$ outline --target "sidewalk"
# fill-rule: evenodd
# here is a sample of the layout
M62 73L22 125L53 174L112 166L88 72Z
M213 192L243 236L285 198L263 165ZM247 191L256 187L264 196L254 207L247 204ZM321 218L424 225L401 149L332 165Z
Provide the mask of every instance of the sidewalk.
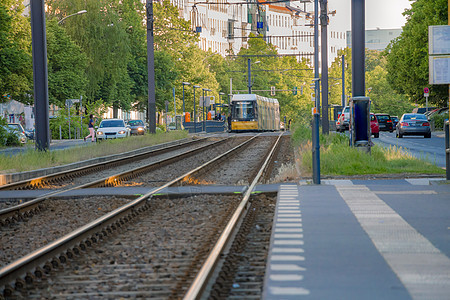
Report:
M399 180L324 180L322 185L282 185L278 196L265 281L265 299L442 299L449 299L450 291L450 245L448 241L450 213L450 183L441 180L439 185L436 179L415 179Z

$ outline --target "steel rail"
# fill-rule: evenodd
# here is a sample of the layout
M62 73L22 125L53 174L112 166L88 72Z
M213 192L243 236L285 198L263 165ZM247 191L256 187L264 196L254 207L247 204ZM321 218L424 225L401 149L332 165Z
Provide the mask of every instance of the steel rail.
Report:
M210 147L222 142L222 140L185 152L181 154L164 159L127 171L107 177L88 183L56 191L52 191L34 199L12 207L0 210L0 221L7 220L13 218L17 218L23 214L38 208L40 203L45 200L70 191L81 189L97 187L113 186L118 184L123 180L133 177L155 168L174 162L203 150L208 147Z
M206 287L210 284L210 280L214 272L218 262L221 258L222 254L232 240L231 237L237 229L239 223L250 207L249 199L255 187L272 157L272 156L283 133L281 133L275 143L258 173L247 190L243 198L229 222L226 226L214 247L211 251L208 257L195 278L192 284L186 293L183 299L187 300L200 299Z
M15 281L16 285L20 285L24 277L28 276L33 269L37 270L49 263L58 263L55 257L59 257L61 261L65 260L64 255L73 247L79 245L90 244L108 233L105 231L108 226L113 227L120 227L122 223L126 222L131 214L136 214L146 209L147 200L153 195L171 186L176 184L200 169L214 163L225 155L231 155L240 148L254 140L258 136L254 136L232 149L199 167L196 168L157 188L151 189L150 191L129 203L95 220L33 252L15 261L0 269L0 286L6 289Z
M59 172L43 176L15 182L0 186L0 190L12 190L22 188L32 187L33 188L46 183L62 178L66 178L81 173L85 174L101 170L113 166L129 163L147 156L151 156L166 152L176 148L192 145L207 139L206 137L195 140L188 141L162 148L147 151L129 156L114 159L72 169L73 170ZM122 154L132 153L136 151L130 151Z

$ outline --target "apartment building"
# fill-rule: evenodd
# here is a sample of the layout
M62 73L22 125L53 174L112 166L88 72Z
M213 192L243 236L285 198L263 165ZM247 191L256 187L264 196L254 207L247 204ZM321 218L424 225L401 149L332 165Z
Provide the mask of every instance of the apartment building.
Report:
M260 4L264 1L243 3L237 0L218 0L210 4L205 1L171 0L173 5L179 7L180 15L191 22L194 30L198 30L200 34L199 47L205 51L211 50L224 56L230 54L237 54L242 47L247 48L248 37L251 32L257 35L261 34L267 42L273 44L280 55L295 55L298 59L309 58L313 64L314 42L314 32L313 25L314 19L312 3L301 3L297 1L266 4ZM337 55L338 50L346 47L346 33L333 30L331 25L328 32L329 62L331 63Z

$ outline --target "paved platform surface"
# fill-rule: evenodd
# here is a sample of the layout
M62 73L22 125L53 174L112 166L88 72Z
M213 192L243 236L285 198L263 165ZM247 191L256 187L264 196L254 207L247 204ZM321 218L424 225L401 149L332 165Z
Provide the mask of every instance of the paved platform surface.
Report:
M262 192L279 192L265 279L264 299L446 299L450 299L450 184L442 179L414 179L368 180L322 180L321 186L303 183L293 184L259 185L255 191ZM167 194L224 193L243 193L246 186L192 186L170 188L162 192ZM151 188L130 187L126 188L103 188L68 192L63 196L104 195L130 196L148 193ZM0 199L36 196L44 191L1 191Z
M328 181L319 186L309 185L281 185L278 197L267 267L265 278L264 299L431 299L450 299L450 184L433 185L429 179L416 180Z

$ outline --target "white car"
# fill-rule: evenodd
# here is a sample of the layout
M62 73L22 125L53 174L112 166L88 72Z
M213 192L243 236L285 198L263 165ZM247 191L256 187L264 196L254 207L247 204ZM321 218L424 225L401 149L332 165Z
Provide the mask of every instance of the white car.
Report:
M106 119L101 121L100 125L98 127L96 134L96 139L99 140L122 138L128 137L130 134L130 130L122 119Z
M349 130L350 116L350 108L349 106L345 106L342 111L339 115L338 119L336 123L336 128L337 132L344 132L345 130Z

